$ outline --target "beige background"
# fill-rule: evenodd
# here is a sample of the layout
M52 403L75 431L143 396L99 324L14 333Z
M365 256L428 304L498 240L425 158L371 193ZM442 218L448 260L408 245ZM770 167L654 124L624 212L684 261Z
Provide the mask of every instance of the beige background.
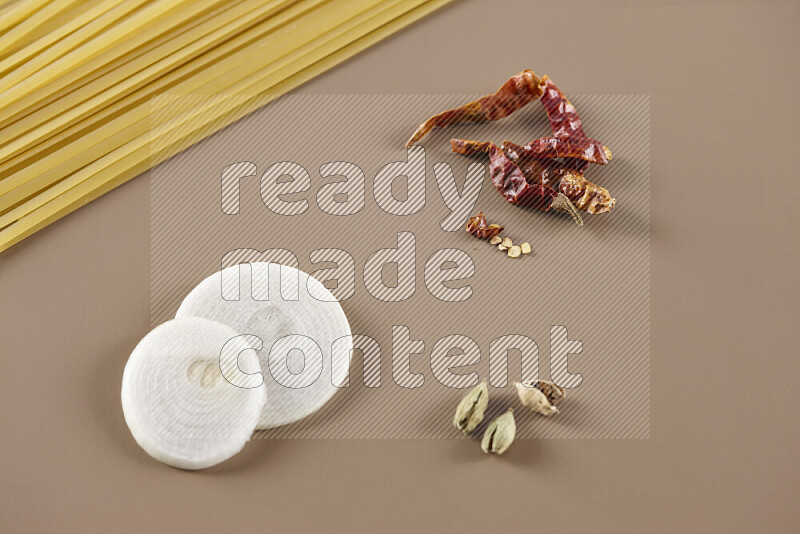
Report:
M134 180L0 256L0 352L6 367L0 375L0 425L2 429L0 529L5 532L174 532L179 531L418 532L794 532L800 525L795 499L800 485L796 452L800 443L795 378L799 370L794 332L798 321L798 220L793 197L797 104L798 2L494 2L466 0L444 10L302 88L301 93L477 93L525 66L558 75L558 84L573 94L647 94L651 95L652 421L650 440L521 440L502 458L484 458L472 442L461 440L256 440L232 461L202 473L179 472L151 461L132 441L122 418L117 392L124 358L149 327L149 183L146 177Z
M380 344L381 387L364 386L362 354L353 356L351 385L336 394L321 410L299 422L257 434L261 437L356 438L457 438L459 434L450 423L454 407L465 391L443 385L433 372L443 366L432 356L435 343L449 335L469 336L480 349L480 364L466 366L472 359L456 353L450 362L466 387L467 373L475 373L499 387L497 377L490 377L490 342L507 334L522 334L536 341L539 352L538 376L558 378L559 362L551 365L550 325L565 326L571 339L583 342L580 353L567 357L569 372L582 374L582 384L568 393L569 402L557 419L517 410L518 438L647 438L650 431L650 135L649 98L641 95L592 95L571 97L589 131L617 153L610 165L588 168L586 177L610 188L618 202L611 215L586 215L584 228L577 227L569 216L511 206L497 192L484 169L483 185L473 213L483 209L490 221L503 223L510 239L532 242L533 254L515 261L465 232L461 223L453 232L444 232L438 223L450 213L438 189L433 166L448 163L459 186L463 187L468 165L486 158L469 158L452 153L448 139L453 135L485 140L528 140L551 132L541 105L531 105L504 120L437 131L424 140L426 193L423 209L401 217L384 212L376 200L372 181L383 165L410 157L403 144L421 118L472 100L476 95L303 95L286 96L151 170L151 321L154 326L174 317L180 303L196 284L218 270L230 251L282 249L284 256L295 253L300 269L310 273L327 265L309 261L311 251L334 246L351 254L355 264L354 295L341 303L354 333L369 335ZM221 170L239 161L251 161L262 175L274 163L292 160L306 169L310 176L310 191L290 196L307 200L307 211L293 216L273 214L260 199L258 176L239 180L240 211L234 216L221 211ZM383 302L366 291L364 264L374 251L397 246L398 231L414 234L415 293L401 302ZM334 216L322 211L316 196L325 181L317 172L325 162L341 160L356 163L365 175L364 209L349 216ZM435 251L447 248L459 250L473 259L475 274L457 286L471 286L472 296L464 302L444 302L433 297L425 285L425 262ZM424 381L418 388L400 387L394 378L392 326L407 326L413 339L424 342L424 351L403 364ZM510 382L521 380L521 355L515 350L508 357L508 386L490 389L490 413L485 422L508 409L516 394ZM197 96L169 100L177 108L197 102ZM398 273L395 265L383 273L393 284ZM256 260L259 255L242 251L238 258ZM494 356L495 366L502 363L503 353Z

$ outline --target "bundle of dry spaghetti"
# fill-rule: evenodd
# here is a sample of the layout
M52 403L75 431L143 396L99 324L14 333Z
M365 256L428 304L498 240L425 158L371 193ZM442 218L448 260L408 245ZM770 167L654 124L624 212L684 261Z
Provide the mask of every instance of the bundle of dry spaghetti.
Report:
M0 0L0 252L54 221L383 38L435 10L451 0L58 0ZM151 116L167 105L158 95L227 95L231 97L199 99L195 105L170 110L151 127Z

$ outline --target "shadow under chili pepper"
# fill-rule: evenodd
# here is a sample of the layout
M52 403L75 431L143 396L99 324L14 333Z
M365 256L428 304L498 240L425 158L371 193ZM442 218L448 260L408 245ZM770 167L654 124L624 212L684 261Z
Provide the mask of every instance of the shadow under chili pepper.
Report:
M617 198L617 204L611 213L592 216L584 218L585 224L580 230L589 234L594 238L611 243L621 243L626 242L632 238L649 239L652 235L652 228L649 213L626 204L626 197Z
M649 217L645 214L639 213L633 210L620 209L615 221L596 221L596 224L586 224L582 230L591 234L599 239L606 241L613 242L617 241L622 242L622 238L630 238L634 237L647 238L651 229Z
M632 159L628 158L624 155L616 156L607 166L590 165L584 174L590 174L593 181L604 186L608 186L614 188L624 187L633 184L642 179L642 175L646 175L650 169L644 169Z

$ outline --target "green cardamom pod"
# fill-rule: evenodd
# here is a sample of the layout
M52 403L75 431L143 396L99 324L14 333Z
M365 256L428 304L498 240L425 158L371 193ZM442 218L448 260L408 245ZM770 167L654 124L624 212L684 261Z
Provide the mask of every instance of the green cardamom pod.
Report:
M457 408L454 420L455 427L465 433L471 433L483 420L485 411L488 405L488 391L485 379L477 386L470 391L460 402Z
M481 444L482 450L486 453L503 454L509 447L515 438L516 426L513 414L513 408L490 423L485 432Z
M519 399L524 406L535 412L548 416L558 412L557 404L565 398L565 389L556 385L551 382L540 380L535 380L522 383L515 383L515 385Z

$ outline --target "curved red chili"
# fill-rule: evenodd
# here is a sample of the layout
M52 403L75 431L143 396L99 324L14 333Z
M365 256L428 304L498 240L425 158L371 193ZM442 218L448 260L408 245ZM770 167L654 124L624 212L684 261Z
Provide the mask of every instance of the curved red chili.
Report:
M589 138L578 138L550 136L536 139L520 147L526 157L545 158L576 158L591 163L604 165L608 163L612 155L610 150L597 140Z
M574 106L546 74L542 79L544 90L540 100L545 109L551 128L552 136L535 139L523 147L527 157L550 158L560 157L571 158L577 158L590 162L605 165L612 157L611 151L599 141L587 137L582 128L582 122Z
M509 78L494 94L484 96L463 106L437 114L420 125L408 141L406 147L410 146L421 139L436 127L441 127L468 122L491 121L505 117L525 106L532 101L540 98L543 92L542 81L532 70L527 69Z
M545 211L549 211L551 202L558 192L545 185L529 183L521 169L505 155L502 149L492 142L488 146L490 178L493 184L509 203L527 207L532 207Z
M614 207L616 201L607 190L585 179L580 165L570 161L559 161L548 159L520 157L518 147L512 144L499 147L493 143L454 139L451 143L452 151L467 155L488 153L490 174L493 183L507 201L513 204L535 207L546 212L552 207L546 199L553 199L558 193L562 194L580 210L595 214L606 213Z

